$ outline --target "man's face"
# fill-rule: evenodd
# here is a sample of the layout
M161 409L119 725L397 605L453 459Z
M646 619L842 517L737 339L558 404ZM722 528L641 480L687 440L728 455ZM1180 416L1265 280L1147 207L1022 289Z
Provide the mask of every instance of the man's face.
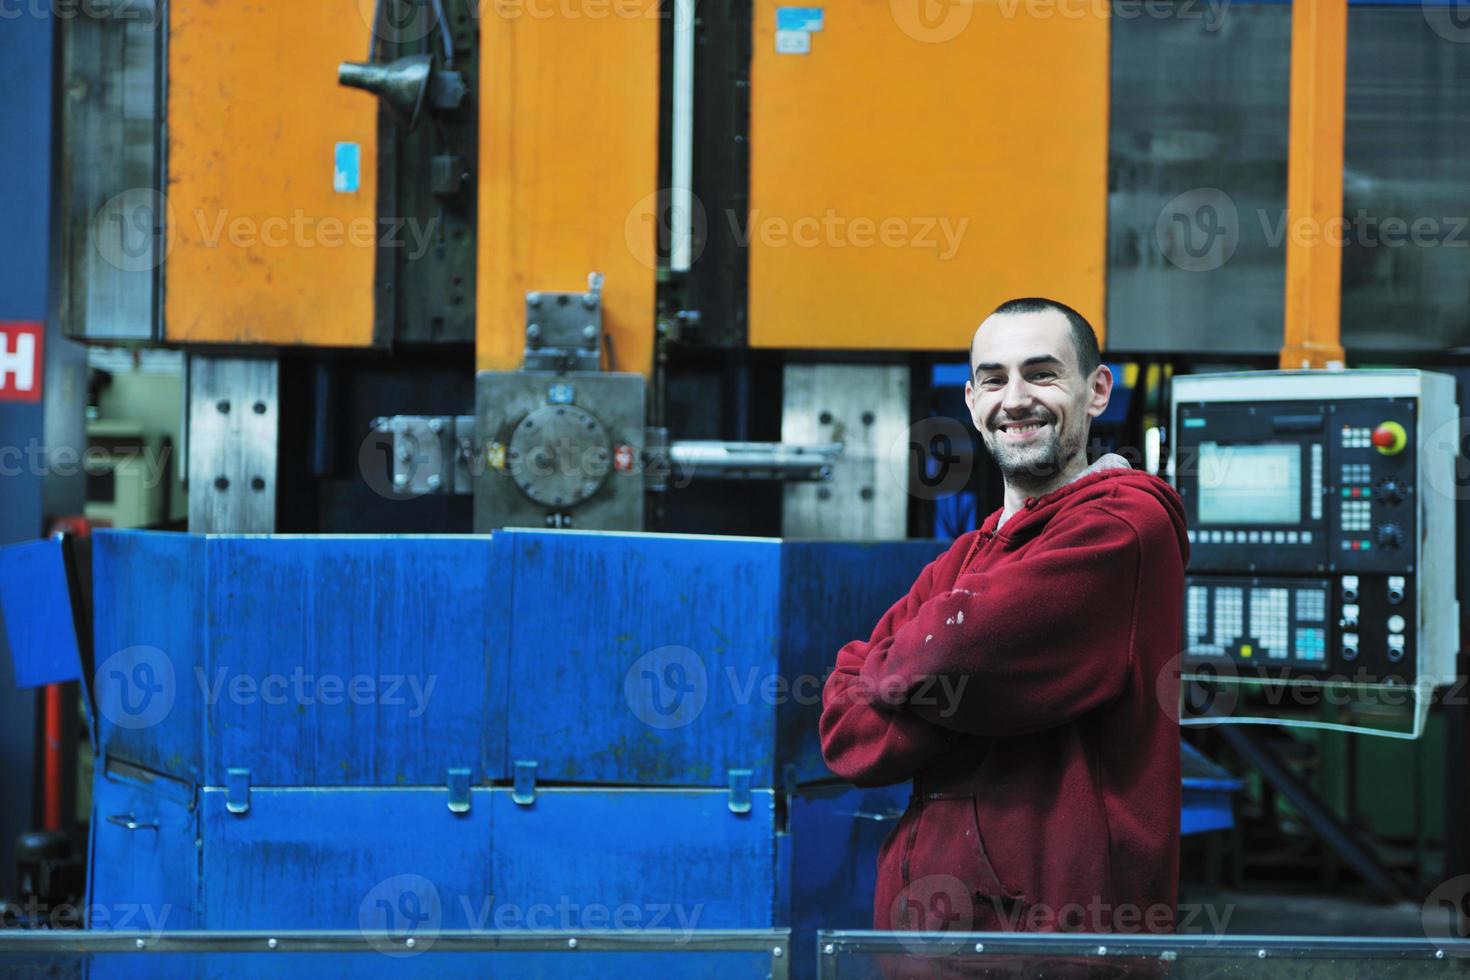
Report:
M1067 317L1053 309L1040 312L994 315L984 321L975 336L971 351L972 376L964 392L973 422L1008 482L1039 485L1067 472L1077 460L1085 464L1085 443L1090 421L1107 407L1113 380L1108 367L1100 366L1087 377L1082 376Z

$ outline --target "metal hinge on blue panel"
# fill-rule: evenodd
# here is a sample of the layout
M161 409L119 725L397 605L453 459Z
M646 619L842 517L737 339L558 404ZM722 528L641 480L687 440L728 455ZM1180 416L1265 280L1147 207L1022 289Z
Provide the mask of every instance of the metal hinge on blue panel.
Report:
M250 807L250 770L246 768L227 768L226 807L231 814L244 814L248 812Z
M452 768L447 771L447 779L449 800L448 807L451 812L459 814L469 812L471 808L470 779L470 768Z
M729 798L728 805L731 812L738 814L750 813L752 806L752 770L746 769L732 769L728 771L729 787Z
M533 804L536 798L536 783L537 761L518 760L515 764L512 798L515 803L526 806Z

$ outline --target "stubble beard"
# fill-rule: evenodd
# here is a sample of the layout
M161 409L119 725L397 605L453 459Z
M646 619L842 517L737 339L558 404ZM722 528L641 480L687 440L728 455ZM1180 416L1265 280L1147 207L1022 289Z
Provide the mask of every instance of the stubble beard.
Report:
M1050 437L1040 444L1010 445L1005 443L999 431L991 430L987 432L987 445L1007 484L1023 490L1035 490L1043 492L1054 488L1065 467L1082 448L1082 439L1074 434L1064 434L1057 428L1055 415L1040 418L1049 425Z

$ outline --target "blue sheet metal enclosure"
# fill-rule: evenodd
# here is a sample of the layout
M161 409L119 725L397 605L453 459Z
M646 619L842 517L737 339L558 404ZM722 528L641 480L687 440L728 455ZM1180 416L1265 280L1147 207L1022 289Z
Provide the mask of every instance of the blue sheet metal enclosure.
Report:
M865 635L944 546L934 541L867 545L693 536L517 531L486 537L262 537L103 532L93 538L95 697L101 751L95 777L91 896L95 928L349 928L409 930L496 928L739 928L815 924L867 927L876 850L908 788L862 791L831 782L816 737L822 683L840 645ZM657 969L658 957L609 957L628 976ZM547 976L579 967L542 956Z
M439 929L751 928L792 926L798 976L816 928L868 928L877 850L907 803L908 786L861 790L834 781L821 762L816 732L822 682L842 644L863 637L944 546L939 542L833 543L665 535L511 530L488 537L209 537L147 532L100 532L93 540L96 741L90 884L91 926L106 929L366 929L431 936ZM64 586L58 543L6 550L0 580L0 603ZM610 957L629 976L658 969L658 957ZM578 962L540 956L524 969L577 972ZM1222 788L1202 785L1210 826L1218 826ZM157 960L121 960L107 968L158 968ZM488 959L449 960L483 976ZM180 976L206 968L181 956Z

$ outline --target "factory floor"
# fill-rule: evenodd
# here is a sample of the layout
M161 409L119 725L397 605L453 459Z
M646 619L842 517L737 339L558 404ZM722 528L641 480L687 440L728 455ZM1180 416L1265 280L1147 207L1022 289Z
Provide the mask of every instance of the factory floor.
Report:
M1193 887L1180 893L1181 916L1194 915L1194 928L1186 921L1181 921L1180 932L1215 932L1215 923L1221 924L1219 932L1229 935L1303 935L1377 937L1425 937L1421 906L1414 903L1389 904L1343 895L1298 894L1287 891L1247 891Z

